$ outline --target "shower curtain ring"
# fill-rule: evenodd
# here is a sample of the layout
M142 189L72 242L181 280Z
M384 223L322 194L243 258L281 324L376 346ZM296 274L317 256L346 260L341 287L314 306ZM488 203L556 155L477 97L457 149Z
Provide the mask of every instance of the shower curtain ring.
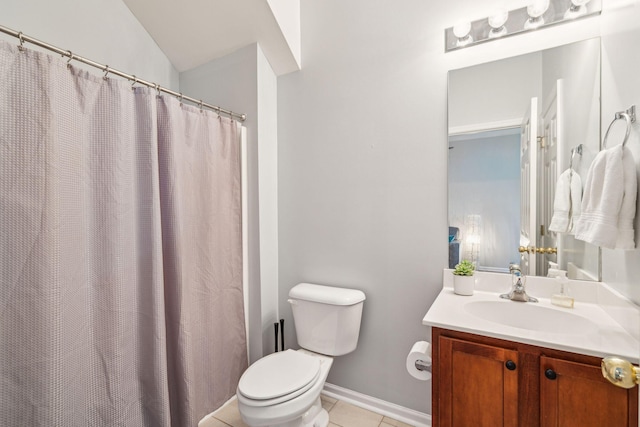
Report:
M154 85L156 92L156 96L159 97L160 97L161 92L160 87L160 85L156 83L154 83Z
M183 104L183 93L179 93L179 97L178 98L180 106L184 105Z
M70 63L74 58L74 53L73 55L72 51L68 50L67 53L68 53L67 68L71 68L71 64Z
M137 82L137 77L134 75L132 75L132 80L133 80L131 84L132 91L133 90L135 90L134 86Z
M18 36L20 44L18 47L18 48L20 51L24 51L25 49L23 45L24 44L23 33L19 31Z
M198 103L198 105L201 113L202 111L203 113L203 102L201 99Z
M104 71L105 75L104 73L103 80L107 80L108 78L109 71L109 67L110 66L106 65L103 71Z

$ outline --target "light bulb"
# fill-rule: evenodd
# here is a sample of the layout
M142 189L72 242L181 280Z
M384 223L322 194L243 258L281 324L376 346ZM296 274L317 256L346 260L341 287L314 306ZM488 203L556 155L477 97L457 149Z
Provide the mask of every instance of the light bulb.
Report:
M473 42L473 38L470 34L471 28L471 22L465 22L457 24L453 28L453 34L457 37L456 46L458 47L462 47L467 45L472 42Z
M524 23L524 28L528 30L535 29L544 24L544 20L543 16L549 7L550 0L534 0L527 8L527 12L530 18Z
M535 0L527 6L527 11L528 15L532 18L538 18L542 16L547 10L549 8L550 0Z
M572 0L571 3L570 8L565 12L564 17L566 19L575 19L579 17L584 16L587 12L586 4L591 0Z
M500 10L488 17L488 23L492 28L489 33L489 38L497 38L502 36L506 34L507 32L505 25L509 15L508 11L504 10Z
M453 28L453 32L456 37L460 39L464 38L468 35L469 35L471 28L471 23L469 22L463 22L465 23L460 23L454 26Z

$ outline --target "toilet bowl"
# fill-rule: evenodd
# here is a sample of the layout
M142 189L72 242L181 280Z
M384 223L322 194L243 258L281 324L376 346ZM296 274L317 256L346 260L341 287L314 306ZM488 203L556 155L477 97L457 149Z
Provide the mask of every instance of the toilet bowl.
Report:
M282 426L291 427L314 426L318 427L328 425L328 413L321 407L320 396L333 361L333 358L300 349L296 351L292 350L272 354L261 359L253 365L241 379L237 389L238 408L243 419L249 426Z
M298 343L302 348L296 351L288 350L271 354L257 361L247 369L240 379L237 390L238 407L241 417L251 427L269 426L292 427L327 427L329 420L328 412L322 408L320 396L333 361L333 357L343 355L354 351L358 342L363 303L366 297L362 291L357 290L302 283L292 288L289 294Z

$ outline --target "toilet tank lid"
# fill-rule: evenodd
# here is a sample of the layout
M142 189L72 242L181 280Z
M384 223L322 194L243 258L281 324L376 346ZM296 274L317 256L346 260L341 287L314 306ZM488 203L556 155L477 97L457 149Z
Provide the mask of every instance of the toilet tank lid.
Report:
M364 293L359 290L305 283L300 283L292 288L289 293L290 298L326 304L343 306L356 304L364 301L366 297Z

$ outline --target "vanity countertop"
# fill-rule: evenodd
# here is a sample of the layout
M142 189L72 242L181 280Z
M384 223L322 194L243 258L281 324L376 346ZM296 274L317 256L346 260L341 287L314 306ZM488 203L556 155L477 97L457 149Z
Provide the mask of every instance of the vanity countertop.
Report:
M549 298L542 298L533 291L527 291L539 299L538 303L528 303L516 302L499 298L500 290L476 289L473 296L461 296L454 293L445 271L445 285L422 321L425 325L486 336L599 357L618 356L637 364L639 360L640 350L640 342L607 313L595 298L587 302L576 299L574 309L561 308L551 304ZM630 317L637 323L640 318L632 313Z

